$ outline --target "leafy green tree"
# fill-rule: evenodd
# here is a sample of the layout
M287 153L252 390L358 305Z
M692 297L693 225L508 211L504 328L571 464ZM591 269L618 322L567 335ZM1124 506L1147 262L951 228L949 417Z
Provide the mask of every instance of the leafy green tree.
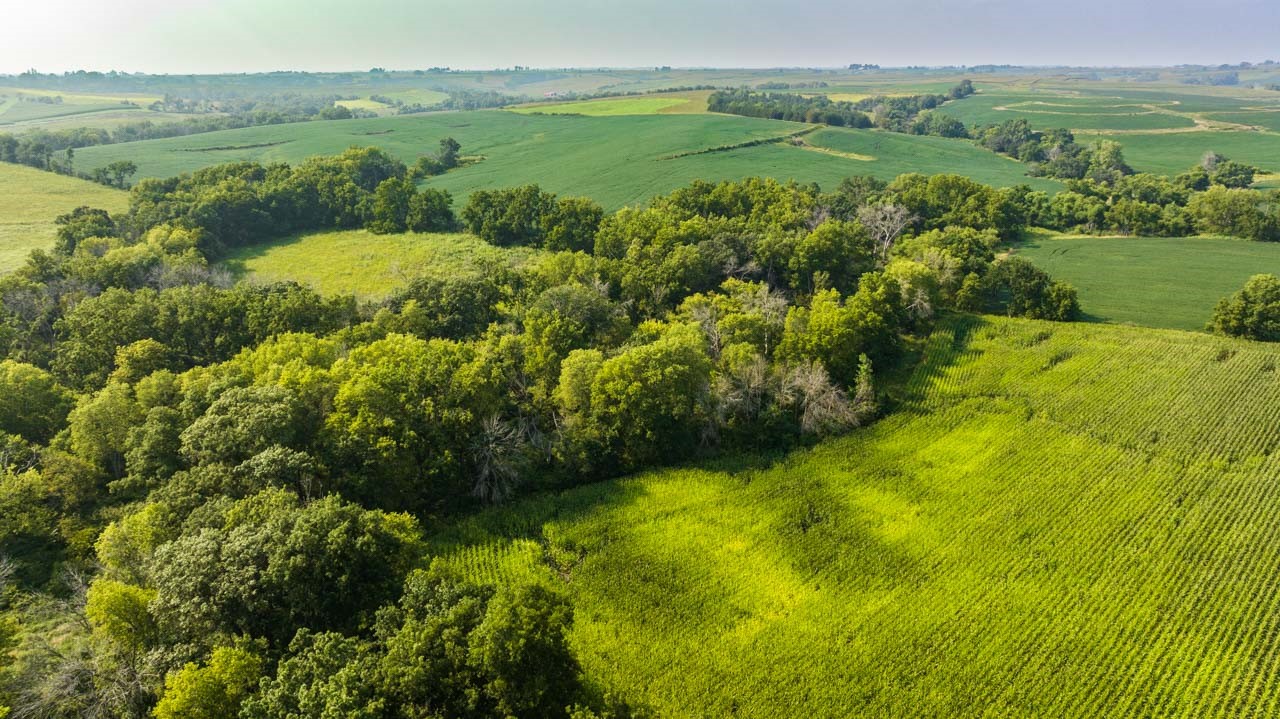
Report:
M56 433L66 426L68 415L74 405L74 395L60 385L48 372L33 366L5 359L0 361L0 433L18 435L30 442L41 444L49 442Z
M374 193L370 217L367 227L374 234L389 234L406 232L411 205L416 194L414 182L406 178L393 178L382 181Z
M1254 181L1255 176L1258 172L1257 168L1238 162L1225 159L1217 163L1210 175L1212 184L1232 188L1248 188Z
M166 676L163 695L154 710L155 719L234 719L239 716L241 703L255 692L265 663L260 656L245 647L218 647L212 651L206 664L187 663L182 669Z
M521 187L498 190L480 190L472 193L467 204L462 211L462 219L469 232L492 244L500 246L541 246L545 238L545 219L556 210L556 198L554 194L544 192L536 185L527 185Z
M1280 278L1269 274L1261 274L1252 276L1240 291L1219 301L1215 307L1208 329L1218 334L1270 342L1280 341Z
M679 325L668 328L656 341L627 349L617 356L603 361L591 381L589 418L583 421L625 467L634 467L687 455L697 446L699 431L706 417L711 367L703 337L695 326ZM563 371L579 371L580 363L576 362Z
M589 251L594 247L596 233L603 218L603 209L596 203L588 198L580 197L559 198L553 207L542 219L544 240L543 245L546 249L554 251Z
M81 205L70 213L56 217L55 222L58 228L55 252L70 256L82 240L92 237L118 237L118 227L107 211Z
M453 230L456 222L452 207L452 197L448 191L431 188L427 188L415 194L410 198L406 221L408 229L414 232L443 232Z
M366 642L334 632L312 632L303 628L294 636L282 661L277 665L275 675L262 679L260 692L244 701L239 715L244 719L322 719L341 717L355 719L382 719L387 716L386 701L376 694L375 680L378 670L378 656Z
M299 628L352 632L370 619L375 609L395 596L405 576L422 553L417 522L406 515L366 510L332 496L305 505L291 492L270 489L250 498L217 506L203 524L156 550L149 575L157 594L150 606L161 628L177 640L206 646L221 636L247 635L264 638L281 649Z
M425 340L404 335L393 335L356 350L335 365L332 372L339 384L326 425L338 456L334 464L345 468L354 495L374 505L392 508L423 508L464 495L471 469L468 463L470 442L485 419L500 411L497 379L487 374L474 348L443 340Z

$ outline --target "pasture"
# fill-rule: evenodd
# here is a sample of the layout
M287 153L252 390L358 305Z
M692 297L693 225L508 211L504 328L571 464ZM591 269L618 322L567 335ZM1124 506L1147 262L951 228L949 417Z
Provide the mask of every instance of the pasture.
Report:
M434 551L471 576L496 583L520 577L558 587L574 601L576 624L570 639L591 680L651 706L659 716L1220 717L1271 716L1280 704L1280 685L1272 680L1280 660L1280 525L1273 520L1280 507L1280 433L1257 431L1272 420L1280 399L1276 347L1174 331L991 318L956 318L935 331L893 414L869 428L784 457L735 460L661 471L531 499L463 521L437 534Z
M128 207L128 193L94 183L14 164L0 163L0 275L22 266L31 250L51 248L56 234L55 218L85 204L119 213Z
M402 116L363 120L313 122L250 128L183 137L87 148L77 152L77 167L93 168L126 158L139 165L138 177L166 177L220 163L245 160L298 162L313 155L334 154L354 145L380 147L410 163L419 155L434 152L439 139L450 135L462 144L464 154L484 156L483 161L429 180L427 184L452 191L459 206L472 190L535 183L558 194L590 196L608 209L646 201L697 179L736 179L757 175L817 182L828 188L849 175L870 174L889 179L904 171L959 171L998 185L1027 183L1047 189L1059 185L1025 177L1023 166L963 141L859 131L819 130L810 136L836 153L772 144L709 152L775 138L780 140L815 126L761 119L707 114L638 115L606 117L526 115L501 110ZM871 163L841 155L847 145L873 148Z
M364 230L322 232L300 235L236 250L222 263L236 275L255 282L297 281L325 294L352 294L361 299L373 300L380 299L417 277L430 276L445 278L476 272L479 262L506 262L516 266L536 256L537 251L526 248L499 249L467 234L419 234L377 235Z
M1093 237L1045 233L1021 243L1016 250L1056 278L1076 286L1082 310L1090 320L1199 331L1205 327L1218 300L1240 289L1250 276L1261 273L1280 274L1280 245L1234 239L1193 237L1189 238Z

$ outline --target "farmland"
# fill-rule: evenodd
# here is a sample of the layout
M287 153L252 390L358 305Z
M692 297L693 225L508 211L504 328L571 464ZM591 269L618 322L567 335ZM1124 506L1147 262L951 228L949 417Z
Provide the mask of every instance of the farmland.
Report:
M414 278L427 276L445 278L474 273L479 262L504 261L517 265L534 255L524 248L501 250L466 234L425 234L375 235L364 230L324 232L292 237L239 250L228 257L224 264L237 274L253 282L298 281L326 294L352 294L362 299L379 299Z
M1280 699L1275 681L1276 563L1276 434L1256 429L1271 420L1280 395L1273 373L1280 352L1263 346L1158 330L986 319L956 321L936 331L896 413L865 432L784 457L664 471L533 500L459 524L435 540L450 562L482 580L535 579L569 592L579 617L571 639L592 679L650 703L662 716L1116 716L1225 717L1269 715Z
M310 156L335 153L353 145L378 146L407 161L432 150L441 137L452 136L462 144L465 153L484 156L484 161L429 181L461 198L475 189L512 186L532 182L557 193L590 196L610 209L643 201L695 179L731 179L761 175L833 185L849 175L871 174L888 180L904 171L959 171L995 185L1032 184L1043 189L1058 187L1057 183L1027 179L1023 166L962 141L864 131L824 130L814 134L811 144L836 151L825 153L792 146L761 145L719 152L688 155L704 150L788 136L813 127L770 120L699 114L643 115L604 117L529 115L494 110L259 127L160 140L85 148L76 155L80 167L96 167L127 158L139 165L138 177L165 177L220 163L242 160L298 162ZM868 154L874 161L852 159L839 153Z
M21 265L32 249L46 249L52 245L55 235L54 219L82 205L98 207L114 212L122 212L127 206L127 193L85 181L6 163L0 163L0 275Z
M1041 235L1020 245L1018 251L1055 277L1071 283L1079 290L1082 310L1092 320L1191 330L1203 330L1217 301L1237 290L1252 275L1262 273L1280 274L1280 245L1229 239L1191 237L1187 238L1092 237Z
M1203 131L1180 133L1141 133L1099 136L1086 133L1077 134L1077 141L1089 142L1099 139L1113 140L1122 144L1127 161L1138 170L1170 175L1185 171L1198 163L1206 152L1212 151L1239 161L1248 163L1268 171L1280 170L1280 134L1242 131Z

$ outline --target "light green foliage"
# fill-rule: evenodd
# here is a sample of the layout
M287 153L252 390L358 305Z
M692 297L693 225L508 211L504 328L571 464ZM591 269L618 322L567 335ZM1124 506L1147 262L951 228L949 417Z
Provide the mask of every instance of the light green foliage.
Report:
M393 507L426 506L457 493L458 486L466 486L467 446L483 420L498 411L497 386L472 347L443 340L425 340L404 335L395 335L358 349L336 364L332 372L339 386L326 425L352 474L361 477L362 485L352 489L373 505Z
M0 433L14 434L34 443L47 443L66 423L67 415L72 409L74 398L70 392L58 384L50 374L36 367L6 359L0 362Z
M95 635L106 639L122 650L136 653L149 648L156 638L156 628L154 620L148 610L148 605L156 596L155 590L100 577L88 589L85 613Z
M351 293L362 299L381 299L413 278L424 276L442 278L476 274L478 266L487 263L523 266L539 255L538 251L528 248L495 248L473 236L465 234L429 234L375 235L366 230L315 232L239 249L228 257L226 265L246 277L261 282L293 280L306 284L327 295Z
M585 349L571 354L562 371L562 384L569 383L561 392L562 408L580 435L571 435L571 441L601 444L627 468L686 456L696 445L698 428L706 410L711 368L703 335L692 324L667 327L653 342L633 346L600 363L590 380L589 405L582 407L584 372L595 363Z
M1264 345L1178 332L1017 320L960 318L933 335L901 405L872 427L763 466L666 470L519 503L461 523L437 539L448 561L485 582L548 580L568 592L578 616L570 637L589 679L667 715L724 716L1123 716L1233 717L1280 700L1264 657L1275 656L1277 637L1261 630L1275 609L1273 566L1261 560L1280 532L1270 515L1280 498L1275 482L1280 435L1257 431L1280 401L1280 385L1271 380L1280 352Z
M212 652L206 665L188 664L178 671L166 677L164 694L154 710L155 719L233 719L238 716L241 702L256 690L263 668L262 658L248 649L230 647L218 647Z

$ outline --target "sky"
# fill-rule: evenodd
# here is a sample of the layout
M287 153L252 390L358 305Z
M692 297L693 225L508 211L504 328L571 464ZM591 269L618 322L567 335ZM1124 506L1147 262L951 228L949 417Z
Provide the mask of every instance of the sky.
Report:
M245 72L279 70L415 69L436 66L485 69L522 65L536 67L833 67L866 62L884 66L1008 64L1033 65L1132 65L1211 64L1280 59L1280 0L785 0L19 0L0 11L0 72L89 70L164 73Z

